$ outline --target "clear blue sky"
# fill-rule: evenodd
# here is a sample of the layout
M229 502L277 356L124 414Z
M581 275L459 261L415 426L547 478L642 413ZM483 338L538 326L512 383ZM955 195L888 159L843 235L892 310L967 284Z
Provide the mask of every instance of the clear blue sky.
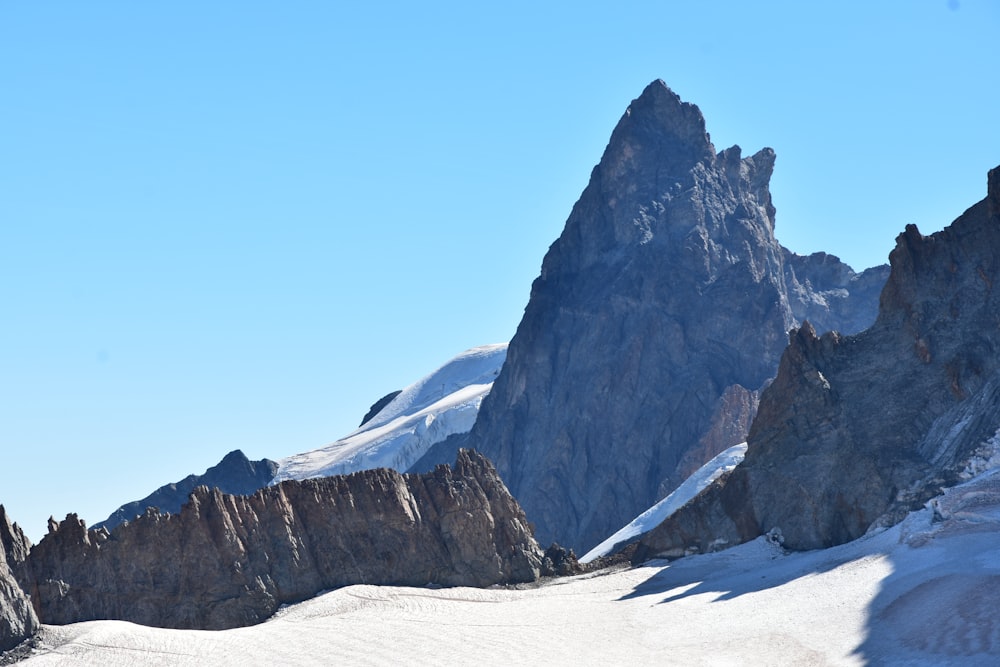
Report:
M50 516L76 511L91 524L164 483L203 470L237 447L253 458L275 458L318 447L352 430L373 400L424 375L464 348L511 338L546 250L558 234L621 113L651 80L662 78L685 100L699 104L718 150L738 142L748 153L770 145L779 155L773 183L779 241L800 254L826 249L859 269L883 262L905 223L916 223L925 234L940 229L985 194L985 171L1000 163L999 4L990 0L901 0L877 2L395 3L273 2L0 2L0 406L1 502L36 541Z

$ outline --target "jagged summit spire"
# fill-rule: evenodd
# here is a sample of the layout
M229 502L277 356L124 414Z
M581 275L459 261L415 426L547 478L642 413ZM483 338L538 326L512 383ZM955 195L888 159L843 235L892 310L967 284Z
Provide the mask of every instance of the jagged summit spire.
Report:
M654 119L667 126L691 131L697 137L703 135L707 136L705 129L705 120L699 108L694 104L683 101L661 78L649 83L637 99L633 100L628 109L626 115L649 113Z
M684 102L661 80L656 80L647 86L639 97L632 101L615 127L597 170L605 186L610 190L622 191L628 183L640 189L645 185L656 186L646 182L651 173L674 181L700 162L711 164L715 161L715 150L705 129L705 120L697 106ZM651 190L642 199L649 200L656 196Z
M673 152L694 162L713 159L715 151L705 127L705 120L700 110L696 105L682 101L679 95L672 91L663 80L658 79L647 86L639 97L631 102L612 136L611 146L620 130L627 130L627 134L636 139L641 138L655 144L658 150Z
M467 441L491 456L510 488L529 511L543 539L589 549L674 488L690 470L744 438L759 388L772 376L793 319L783 280L780 248L773 236L768 178L773 151L742 159L738 148L716 155L701 112L657 79L628 105L558 240L549 249L500 375L486 398Z

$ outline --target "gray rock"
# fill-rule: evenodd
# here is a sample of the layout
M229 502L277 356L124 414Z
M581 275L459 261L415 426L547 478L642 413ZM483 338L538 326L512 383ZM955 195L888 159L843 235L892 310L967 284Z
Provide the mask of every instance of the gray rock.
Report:
M877 273L857 275L833 256L794 257L774 240L774 209L768 187L776 155L768 147L746 158L736 146L717 153L709 138L701 112L656 81L629 105L558 240L550 247L502 369L466 442L491 458L533 522L543 543L555 540L584 552L668 493L692 471L725 448L743 441L761 390L773 376L797 313L823 313L827 325L857 329L874 319ZM795 282L791 299L786 277Z
M30 543L17 524L10 521L4 507L0 504L0 651L11 649L32 636L38 631L39 625L36 614L15 575L15 570L19 570L31 547Z
M642 555L671 554L750 539L778 527L788 548L809 549L832 546L859 537L874 524L891 524L956 480L968 462L1000 426L1000 291L995 288L1000 280L1000 170L989 173L989 195L942 231L925 237L911 224L898 238L890 257L891 274L882 293L877 321L871 328L853 337L829 333L819 337L808 323L793 333L775 380L764 392L751 430L746 458L722 486L686 507L643 539Z
M278 466L276 462L266 459L251 462L241 450L234 450L225 456L220 462L200 475L190 475L180 481L162 486L144 499L128 503L120 507L105 520L94 525L95 529L103 527L110 531L123 522L130 521L143 514L147 508L153 507L164 513L176 513L187 500L192 491L200 485L218 489L224 493L240 495L248 494L270 483L276 473Z
M40 618L46 623L61 624L94 619L118 619L162 627L222 629L265 621L281 604L303 600L327 589L357 583L411 585L477 586L532 581L539 577L544 555L531 535L524 515L489 462L477 452L462 450L453 469L443 465L425 475L404 475L383 468L349 475L281 483L246 496L229 495L199 486L178 515L163 514L151 509L137 519L114 530L88 530L75 514L50 527L50 532L30 551L29 564Z
M834 256L821 252L802 257L784 249L785 281L794 318L799 322L809 321L818 332L835 330L843 334L854 334L866 329L875 321L878 310L879 295L888 278L890 270L889 265L882 265L868 269L859 274Z

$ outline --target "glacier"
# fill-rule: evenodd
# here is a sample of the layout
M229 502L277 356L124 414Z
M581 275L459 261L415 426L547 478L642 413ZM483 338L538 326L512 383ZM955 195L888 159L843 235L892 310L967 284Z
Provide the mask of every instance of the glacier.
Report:
M45 626L25 665L187 665L326 664L332 655L345 664L440 664L445 661L486 666L537 663L596 665L620 664L749 665L753 664L878 665L996 665L1000 659L1000 621L994 599L1000 575L1000 472L995 468L949 490L933 504L911 513L902 523L830 549L789 553L764 537L724 551L552 580L541 585L484 589L351 585L287 607L261 625L216 632L151 628L118 621L94 621L63 626Z

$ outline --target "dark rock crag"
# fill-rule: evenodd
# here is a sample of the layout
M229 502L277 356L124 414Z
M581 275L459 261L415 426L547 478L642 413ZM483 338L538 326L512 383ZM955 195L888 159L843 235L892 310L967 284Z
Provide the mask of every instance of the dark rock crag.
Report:
M1000 426L1000 166L989 173L987 196L942 231L925 237L912 224L900 235L890 256L891 274L882 292L878 317L873 327L853 337L830 333L819 336L808 323L792 333L776 379L763 393L743 464L644 538L637 556L674 555L734 545L777 528L790 549L824 548L859 537L873 525L890 525L955 481Z
M32 600L43 623L61 624L94 619L120 619L160 627L221 629L258 623L271 616L281 604L303 600L324 590L356 583L412 585L477 586L532 581L540 576L544 555L532 537L525 516L488 461L477 452L461 450L453 469L444 465L425 475L404 475L383 468L350 475L280 483L246 496L228 495L206 487L197 488L179 514L162 514L153 510L113 531L88 529L74 514L50 526L50 531L29 555Z
M359 426L363 426L376 416L403 391L401 390L395 390L387 394L373 404L363 418Z
M31 545L17 524L10 521L4 507L0 504L0 651L7 651L29 638L37 632L39 624L35 613L17 578L16 573L22 570Z
M584 551L645 510L715 454L745 439L761 390L774 375L790 329L807 313L838 329L864 328L874 319L879 270L858 275L832 255L797 256L782 248L774 238L774 209L768 187L776 155L768 147L746 158L736 146L717 153L706 132L703 115L657 80L629 105L559 238L548 251L502 371L465 442L489 456L534 523L543 544L553 540ZM434 453L440 462L449 453L439 448Z
M238 495L249 494L271 482L275 476L278 466L276 462L266 459L251 462L241 450L234 450L228 454L217 464L200 475L189 475L180 481L162 486L144 499L127 503L119 508L103 521L93 526L94 529L103 527L110 530L126 521L130 521L141 515L150 507L156 508L163 513L176 513L187 500L194 489L200 486L214 487L224 493Z

